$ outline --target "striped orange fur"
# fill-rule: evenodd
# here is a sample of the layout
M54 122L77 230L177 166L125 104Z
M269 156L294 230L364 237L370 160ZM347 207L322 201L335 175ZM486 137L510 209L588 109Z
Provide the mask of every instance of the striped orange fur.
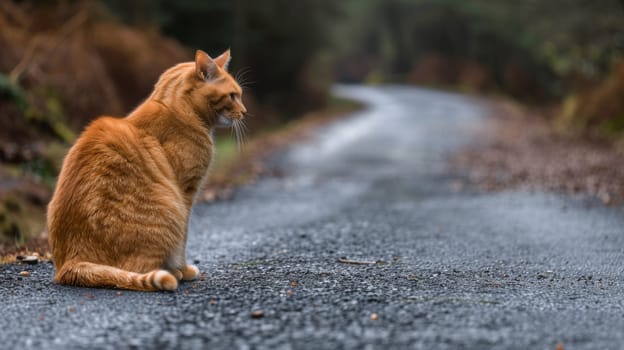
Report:
M213 157L212 129L219 126L228 126L244 117L246 110L242 102L242 90L227 70L230 54L229 50L213 60L204 51L197 51L194 62L181 63L164 72L159 79L150 97L125 118L99 117L87 127L66 156L53 197L48 207L48 232L55 268L54 280L61 284L90 287L106 287L145 291L176 290L179 280L193 280L200 274L197 267L187 264L185 252L190 211Z

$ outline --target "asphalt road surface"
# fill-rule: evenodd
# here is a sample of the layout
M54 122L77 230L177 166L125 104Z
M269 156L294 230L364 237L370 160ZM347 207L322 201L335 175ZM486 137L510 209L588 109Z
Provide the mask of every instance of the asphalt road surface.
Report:
M622 208L604 207L592 200L548 194L515 192L487 193L454 185L461 176L452 174L446 160L451 151L471 140L471 130L482 123L486 113L478 103L460 95L403 87L338 87L337 93L367 102L369 108L318 132L313 138L275 158L275 164L285 171L284 177L266 179L238 191L231 201L196 206L188 246L189 260L195 260L206 278L194 283L183 283L177 293L148 293L63 287L52 283L52 264L0 266L0 349L137 348L260 349L554 349L560 341L568 349L624 349L624 217ZM30 270L30 277L19 277L21 270Z

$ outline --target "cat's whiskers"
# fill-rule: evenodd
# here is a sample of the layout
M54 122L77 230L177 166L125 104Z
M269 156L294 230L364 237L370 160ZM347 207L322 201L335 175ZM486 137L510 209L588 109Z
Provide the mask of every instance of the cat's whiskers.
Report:
M247 66L248 67L244 67L237 72L235 76L235 79L237 82L245 78L248 73L251 72L251 67Z
M248 133L248 128L244 119L240 119L240 123L244 138L246 138L246 133ZM247 141L245 140L244 140L245 142Z
M231 133L230 131L230 136L234 139L236 140L237 138L235 134L234 120L232 126L230 129Z
M239 70L235 76L235 80L243 90L247 90L250 84L251 85L255 83L255 81L249 81L248 79L248 75L251 71L251 67L245 67L240 70Z
M241 145L240 136L238 125L238 122L235 118L233 121L232 128L235 134L235 138L237 146L237 149L240 153L241 149Z
M240 152L246 143L246 132L247 128L244 121L241 119L233 119L233 126L232 130L233 130L236 136L237 147Z
M246 123L244 119L240 119L239 122L239 123L241 127L241 134L243 146L247 144L247 137L248 129L246 125Z

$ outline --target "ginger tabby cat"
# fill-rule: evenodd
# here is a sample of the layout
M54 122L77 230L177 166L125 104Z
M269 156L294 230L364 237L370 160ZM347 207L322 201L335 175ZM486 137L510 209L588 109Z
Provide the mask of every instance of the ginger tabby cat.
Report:
M214 59L199 49L193 62L181 63L164 72L159 79L151 96L125 118L100 117L86 128L65 158L56 189L48 208L48 223L49 241L55 265L55 283L88 287L110 287L143 291L176 290L179 280L193 280L199 276L198 267L187 264L185 253L188 225L191 208L213 157L212 130L216 127L237 125L246 114L241 88L227 70L230 54L229 50Z

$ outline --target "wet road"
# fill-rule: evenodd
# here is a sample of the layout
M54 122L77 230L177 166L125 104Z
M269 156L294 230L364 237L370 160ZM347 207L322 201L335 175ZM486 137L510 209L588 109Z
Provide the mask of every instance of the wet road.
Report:
M470 140L470 130L483 122L486 113L479 105L463 96L407 87L340 87L336 93L367 102L369 108L318 132L316 137L275 158L275 164L287 172L283 178L270 178L237 192L231 201L196 206L191 225L188 254L206 275L202 281L182 284L177 293L147 293L62 287L53 284L51 264L0 266L0 348L110 348L311 349L554 349L559 341L568 349L624 349L624 213L622 208L608 208L582 198L522 192L483 193L467 188L458 191L446 160L449 153ZM340 257L373 264L356 265L337 262ZM19 277L18 272L27 269L31 277Z

